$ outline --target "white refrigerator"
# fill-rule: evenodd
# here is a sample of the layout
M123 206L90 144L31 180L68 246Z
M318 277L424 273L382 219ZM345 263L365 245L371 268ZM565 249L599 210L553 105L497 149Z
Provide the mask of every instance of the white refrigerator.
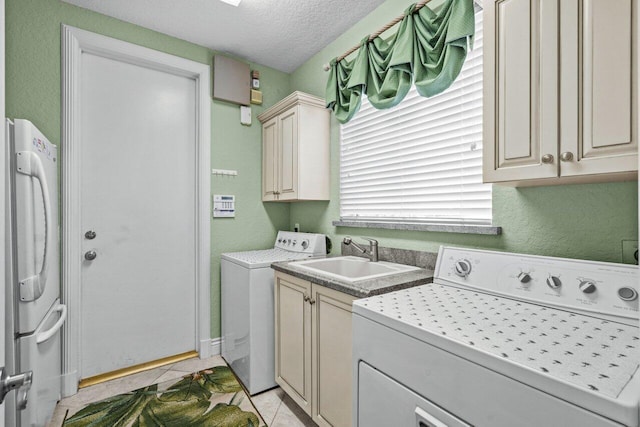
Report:
M7 287L6 327L7 345L7 366L9 375L32 372L31 382L15 392L8 393L6 402L6 426L45 426L61 396L61 374L62 360L61 329L66 319L66 306L60 303L58 202L57 167L58 160L56 147L28 120L7 120L7 154L8 164L5 168L9 176L9 205L7 233L10 237L5 244L11 245L6 262L10 276Z

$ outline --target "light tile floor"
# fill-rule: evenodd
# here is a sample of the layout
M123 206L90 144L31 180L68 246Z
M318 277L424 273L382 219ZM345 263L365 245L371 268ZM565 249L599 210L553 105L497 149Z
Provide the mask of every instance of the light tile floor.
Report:
M280 387L258 394L252 397L252 401L262 416L268 426L273 427L315 427L316 425L312 420Z
M81 389L77 394L61 400L56 407L54 414L47 427L60 427L67 415L71 415L78 411L89 403L158 383L176 378L214 366L226 364L222 358L218 355L207 359L191 359L146 371ZM301 410L279 387L251 397L252 401L262 416L266 424L271 427L312 427L316 426L308 415Z

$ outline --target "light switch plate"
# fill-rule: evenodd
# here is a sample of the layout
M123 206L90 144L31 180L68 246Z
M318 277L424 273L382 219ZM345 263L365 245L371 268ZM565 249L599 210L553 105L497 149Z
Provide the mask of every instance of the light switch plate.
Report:
M622 262L628 264L638 264L638 240L622 240Z

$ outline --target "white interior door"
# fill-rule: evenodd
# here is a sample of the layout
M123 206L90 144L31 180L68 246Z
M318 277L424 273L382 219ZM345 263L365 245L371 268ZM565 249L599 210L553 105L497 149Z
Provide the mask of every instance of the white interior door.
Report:
M196 193L197 91L194 79L86 53L82 55L81 98L80 202L83 256L95 251L95 259L82 261L80 290L81 294L81 377L85 378L196 349ZM89 230L95 232L95 239L84 237Z

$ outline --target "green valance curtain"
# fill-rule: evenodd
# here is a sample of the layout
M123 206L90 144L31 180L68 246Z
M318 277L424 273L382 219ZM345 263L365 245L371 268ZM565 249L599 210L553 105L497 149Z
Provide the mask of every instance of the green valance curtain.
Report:
M408 7L396 33L387 40L377 37L370 41L368 36L363 39L356 56L352 61L332 59L326 90L326 100L327 108L331 108L339 122L344 123L348 122L360 108L362 93L366 94L370 103L376 108L383 109L390 108L400 103L405 97L413 81L419 94L428 97L441 93L451 85L458 75L466 58L467 50L471 48L475 29L474 12L474 0L445 0L434 12L427 4L415 13L416 3Z

